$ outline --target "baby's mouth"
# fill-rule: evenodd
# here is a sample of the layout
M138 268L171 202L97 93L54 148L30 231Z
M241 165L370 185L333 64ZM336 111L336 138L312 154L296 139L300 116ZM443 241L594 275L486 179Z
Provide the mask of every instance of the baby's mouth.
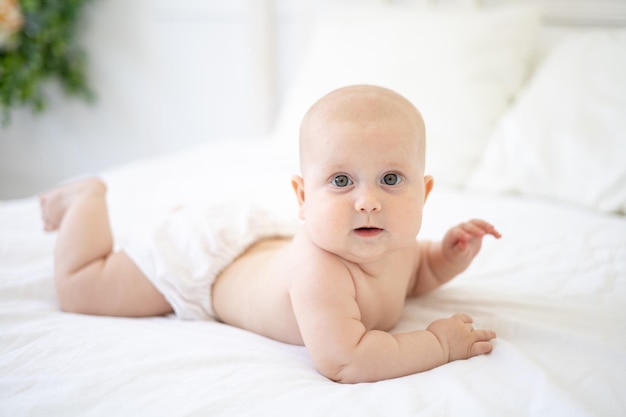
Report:
M354 229L355 234L356 234L361 237L374 237L378 235L383 232L383 229L378 228L374 227L359 227L361 228Z

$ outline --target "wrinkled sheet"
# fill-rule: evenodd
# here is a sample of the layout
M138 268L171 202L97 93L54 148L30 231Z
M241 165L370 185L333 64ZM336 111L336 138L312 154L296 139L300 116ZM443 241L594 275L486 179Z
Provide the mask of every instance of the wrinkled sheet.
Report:
M59 312L52 279L52 254L56 235L42 232L37 198L0 202L0 416L108 416L117 415L184 416L208 415L337 416L623 416L626 409L626 219L551 201L508 195L474 195L436 186L427 203L421 238L439 238L448 227L474 216L492 221L503 234L502 240L486 239L480 255L466 272L433 293L407 302L404 315L394 332L423 328L434 319L464 311L474 316L477 325L494 329L498 334L492 354L449 364L423 373L376 383L345 385L333 383L316 372L304 347L287 345L221 323L180 321L172 317L137 319L84 316ZM139 227L178 204L207 204L223 200L255 200L286 216L296 216L296 201L289 187L289 175L298 171L293 161L280 161L261 137L236 142L208 144L169 157L136 162L101 173L109 185L109 201L115 237L119 243L131 227Z

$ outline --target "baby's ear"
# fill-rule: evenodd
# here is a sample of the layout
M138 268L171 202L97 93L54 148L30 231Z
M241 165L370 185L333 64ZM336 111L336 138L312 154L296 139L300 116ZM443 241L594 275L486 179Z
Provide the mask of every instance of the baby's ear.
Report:
M432 176L428 175L427 174L424 178L424 186L425 192L424 201L426 201L434 185L434 180Z
M294 175L291 180L291 184L294 191L295 192L299 207L299 219L305 219L304 210L305 200L304 181L302 177L298 175Z

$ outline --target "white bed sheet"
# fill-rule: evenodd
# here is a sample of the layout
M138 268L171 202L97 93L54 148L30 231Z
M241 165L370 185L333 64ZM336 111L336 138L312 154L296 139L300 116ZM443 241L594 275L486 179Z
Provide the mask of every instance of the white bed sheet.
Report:
M499 333L491 355L455 362L424 373L375 383L342 386L316 373L305 348L281 343L216 322L188 322L169 317L134 319L84 316L59 312L52 283L52 253L55 235L42 233L37 198L0 202L0 416L102 416L121 415L170 416L196 415L361 416L623 416L626 409L626 219L553 202L513 196L473 195L436 186L427 204L421 238L438 238L449 226L476 215L492 221L504 235L501 240L486 239L481 254L467 272L434 293L408 302L396 332L424 327L434 319L462 311L474 315L478 326L491 327ZM205 205L221 199L254 199L287 216L296 216L296 204L289 188L289 174L296 172L294 163L276 160L272 147L260 139L205 145L168 158L141 161L103 173L110 187L109 200L116 239L121 242L128 227L136 227L180 202Z

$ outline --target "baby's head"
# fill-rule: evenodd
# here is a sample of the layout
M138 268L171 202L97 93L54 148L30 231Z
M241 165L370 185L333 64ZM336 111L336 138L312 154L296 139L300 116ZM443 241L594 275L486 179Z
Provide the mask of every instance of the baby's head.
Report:
M305 220L307 232L315 243L326 250L356 261L367 261L414 241L421 225L423 205L432 186L432 178L424 175L425 153L425 127L419 111L404 97L386 88L368 85L355 85L334 90L316 102L305 115L300 128L300 159L302 176L294 177L293 184L300 206L300 217Z
M315 163L315 149L332 148L338 144L334 142L343 138L341 136L330 138L327 133L335 127L350 124L370 129L377 125L387 124L394 125L394 129L405 129L406 145L416 146L411 150L416 152L414 161L423 169L425 164L425 128L421 114L411 102L396 92L382 87L370 85L352 85L335 90L322 97L310 108L303 118L300 128L300 160L301 168L304 172L309 163ZM363 140L358 143L359 146L367 146L367 142ZM385 138L376 138L380 140Z

